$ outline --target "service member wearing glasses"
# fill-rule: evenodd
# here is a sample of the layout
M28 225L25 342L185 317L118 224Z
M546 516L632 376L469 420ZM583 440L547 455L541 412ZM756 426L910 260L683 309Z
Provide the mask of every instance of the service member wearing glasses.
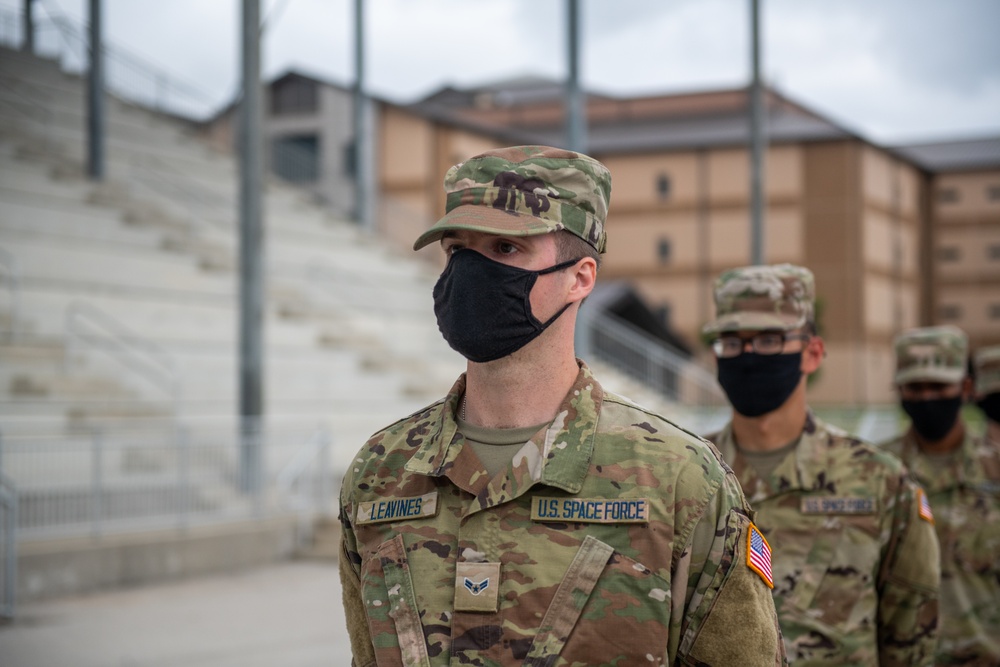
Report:
M715 286L717 318L703 328L712 339L720 383L733 407L732 419L719 433L708 435L735 472L757 515L757 522L771 549L773 568L773 595L789 660L793 665L932 665L937 625L939 580L938 543L925 497L898 459L814 417L806 402L806 379L819 369L825 356L824 342L814 327L814 277L808 269L786 265L743 267L722 273Z

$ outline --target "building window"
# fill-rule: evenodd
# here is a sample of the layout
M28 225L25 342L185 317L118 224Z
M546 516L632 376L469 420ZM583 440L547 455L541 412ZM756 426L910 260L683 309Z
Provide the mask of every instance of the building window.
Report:
M988 256L991 261L996 261L1000 260L1000 244L991 244L988 250Z
M658 257L660 264L666 264L670 261L672 249L670 240L666 238L661 238L658 243Z
M291 77L278 82L271 87L271 110L273 115L307 114L314 113L318 110L318 88L315 82L299 78Z
M671 182L669 177L665 172L658 175L656 182L656 190L658 197L661 201L669 198L671 187Z
M988 200L992 201L996 201L1000 200L1000 185L992 185L987 188L987 196Z
M938 203L954 203L959 201L959 194L957 189L953 188L944 188L938 191Z
M937 256L940 261L945 262L949 262L958 261L960 257L960 249L955 246L940 246L937 251Z
M938 308L938 315L940 320L947 321L951 321L958 320L961 316L961 307L953 304L949 304L947 305L943 305Z
M990 305L989 315L990 319L1000 319L1000 303L995 303Z
M272 143L272 170L277 176L294 183L308 183L317 181L319 176L319 138L315 135L292 135L276 138Z

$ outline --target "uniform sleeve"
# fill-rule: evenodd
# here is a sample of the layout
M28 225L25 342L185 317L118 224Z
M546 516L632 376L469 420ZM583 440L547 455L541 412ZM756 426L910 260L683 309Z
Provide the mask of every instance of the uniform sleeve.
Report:
M760 574L750 567L747 552L751 512L732 473L728 473L722 485L695 526L690 542L683 552L674 574L674 616L681 624L676 665L745 665L767 667L785 664L785 653L770 589Z
M929 504L922 512L920 497L925 492L904 475L901 479L895 508L891 515L890 537L883 554L883 567L879 579L878 637L880 665L932 665L938 629L938 597L940 582L940 565L939 544L933 527Z
M352 667L374 667L376 662L373 644L370 633L361 592L359 566L360 560L349 516L344 509L343 502L340 517L342 533L341 542L341 551L338 565L342 590L342 598L352 653Z

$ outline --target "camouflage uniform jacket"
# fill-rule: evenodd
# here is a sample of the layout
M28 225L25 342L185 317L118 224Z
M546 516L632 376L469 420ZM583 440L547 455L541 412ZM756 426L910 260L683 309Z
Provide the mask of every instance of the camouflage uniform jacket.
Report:
M363 606L366 623L354 624L352 640L357 665L594 666L740 664L769 666L785 662L770 592L760 576L747 566L750 511L735 478L709 443L616 396L604 392L581 361L581 372L552 423L529 440L503 472L490 479L458 430L454 415L466 383L463 375L446 398L374 435L358 453L340 491L343 534L342 572L347 610ZM400 500L407 518L375 521ZM368 643L375 647L372 655L359 655Z
M732 466L758 516L758 525L773 545L774 598L790 665L930 665L936 638L939 581L938 546L931 523L919 517L918 489L897 459L824 423L809 413L797 447L776 467L768 479L760 479L737 450L729 423L720 433L708 436Z
M953 464L947 467L920 453L912 434L908 433L883 446L902 458L914 477L927 492L941 548L941 626L937 660L938 665L1000 665L1000 447L967 434Z

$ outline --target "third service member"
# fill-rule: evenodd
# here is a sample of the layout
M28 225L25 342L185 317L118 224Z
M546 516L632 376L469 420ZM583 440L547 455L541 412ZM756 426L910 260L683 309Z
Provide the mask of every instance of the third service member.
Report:
M705 326L717 360L718 378L733 407L732 420L719 433L710 436L736 473L757 516L758 525L773 546L774 598L789 660L792 665L931 665L936 637L939 580L938 547L930 516L920 512L919 489L897 459L818 419L806 404L806 378L819 369L825 354L824 342L814 327L814 275L806 268L784 264L739 268L722 273L715 284L716 319Z
M978 406L982 411L986 420L985 438L995 446L1000 447L1000 344L979 349L974 356L975 384L975 399Z
M941 547L941 599L937 665L1000 665L1000 450L969 433L960 414L961 404L971 396L971 383L967 375L967 336L953 325L910 329L895 338L896 366L895 381L903 409L912 420L907 432L883 446L900 457L926 492Z
M575 358L573 340L579 304L594 288L598 260L606 244L605 220L612 186L606 166L585 155L549 147L523 146L489 151L450 168L445 178L446 215L416 240L415 249L438 241L449 261L434 291L435 311L443 338L469 362L447 396L376 433L352 461L341 492L344 598L355 665L441 665L522 666L777 665L783 661L783 651L769 588L769 557L739 486L713 446L664 419L604 389L585 364Z

